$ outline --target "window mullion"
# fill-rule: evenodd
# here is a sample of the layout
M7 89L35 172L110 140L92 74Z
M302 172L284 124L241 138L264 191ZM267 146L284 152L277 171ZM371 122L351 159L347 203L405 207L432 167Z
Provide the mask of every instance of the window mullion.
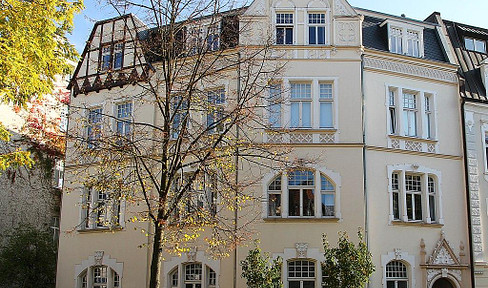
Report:
M425 220L424 221L429 224L431 223L430 208L429 203L430 201L428 183L428 174L426 173L425 172L422 176L422 198L426 200L422 201L424 202L422 206L423 206Z
M93 266L89 266L87 269L86 276L87 274L87 287L93 287Z
M408 222L407 208L406 195L406 186L405 175L405 171L401 170L399 174L399 182L400 188L399 186L399 191L401 195L399 195L400 200L402 209L401 214L402 212L402 217L404 222Z
M282 210L282 217L286 218L289 214L288 208L289 202L289 195L288 178L286 173L282 173L281 179L282 187L282 206L281 204Z

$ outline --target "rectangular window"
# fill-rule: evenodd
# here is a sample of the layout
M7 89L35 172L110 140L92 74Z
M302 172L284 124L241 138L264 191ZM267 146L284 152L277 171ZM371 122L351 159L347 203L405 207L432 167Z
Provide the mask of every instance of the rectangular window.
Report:
M428 177L428 184L429 204L429 210L430 214L431 222L436 222L436 196L435 198L436 191L435 182L433 178L432 177Z
M103 192L90 187L85 187L83 191L82 202L82 212L82 223L81 227L85 229L94 229L107 228L114 225L119 225L120 221L119 221L121 213L120 200L120 194Z
M432 131L432 120L431 101L431 97L430 97L426 95L424 99L424 106L425 120L426 128L425 126L426 133L426 137L429 139L433 138Z
M210 51L215 51L219 50L220 46L219 35L219 30L218 26L214 25L209 27L208 26L207 44L207 50Z
M331 217L335 216L335 189L333 184L325 177L321 175L321 194L322 216L325 217Z
M116 118L115 122L116 126L116 131L118 135L125 136L129 136L131 132L131 127L133 108L133 104L130 102L124 102L126 103L117 104L116 107Z
M281 111L282 93L281 84L273 84L269 87L268 110L269 116L268 120L269 122L269 126L273 128L277 128L281 127Z
M180 96L175 96L172 100L172 110L173 116L172 114L173 119L172 124L172 131L171 136L173 139L177 139L180 134L182 128L183 122L187 121L186 122L186 126L188 127L189 120L187 119L186 119L188 115L188 101Z
M422 205L421 201L422 197L421 182L421 176L416 175L412 175L406 174L405 177L407 210L408 221L418 221L422 220Z
M488 131L484 131L484 136L483 134L484 140L485 156L485 161L486 166L485 171L488 170Z
M420 57L420 37L418 32L411 31L407 31L407 55L415 57Z
M410 136L417 137L417 104L416 95L409 93L403 93L403 118L404 136Z
M320 128L333 128L333 95L332 84L321 83L319 86L320 118Z
M293 44L293 25L294 23L293 18L293 14L291 13L277 13L276 16L276 44L282 44L289 45Z
M397 133L397 129L396 110L396 95L395 91L389 90L389 126L390 134L395 134Z
M308 14L309 34L309 44L325 44L326 38L325 14L323 13L310 13L312 14Z
M312 117L311 112L311 100L312 102L311 93L311 84L297 83L291 83L291 112L290 127L295 128L311 128L311 121Z
M122 43L118 43L114 45L114 63L113 65L114 69L118 69L122 68L123 62L123 50L124 44Z
M104 46L105 47L102 47L101 61L101 65L100 69L103 70L101 71L110 69L111 64L112 60L112 51L111 46Z
M403 35L402 37L403 32L402 29L392 27L391 29L390 27L390 51L394 53L401 54L403 53L403 43L402 45L403 39L402 41Z
M484 40L476 39L468 37L465 37L464 40L465 44L465 48L468 50L473 51L484 53L486 53L486 41Z
M225 89L222 88L217 90L208 92L208 98L207 121L207 129L209 133L223 132L224 128L224 115L225 93Z
M400 213L399 204L400 206L399 199L399 174L397 173L393 173L392 176L392 189L393 213L393 219L395 220L399 220L400 218Z
M95 148L98 144L97 142L99 138L100 140L102 129L102 108L95 108L88 111L87 136L88 148Z

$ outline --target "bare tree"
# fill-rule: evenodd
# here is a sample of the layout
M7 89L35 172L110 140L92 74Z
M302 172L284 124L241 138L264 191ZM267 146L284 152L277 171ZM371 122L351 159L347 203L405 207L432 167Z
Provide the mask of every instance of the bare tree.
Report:
M121 15L133 8L152 28L131 29L126 32L133 38L137 60L143 72L133 86L125 87L123 95L138 100L119 115L87 109L74 101L70 109L71 117L68 157L76 167L73 177L85 186L106 193L96 207L85 207L86 215L83 225L97 225L107 220L105 204L113 211L117 211L119 198L129 202L141 202L145 204L144 211L131 217L130 221L150 221L154 230L146 232L152 237L152 255L149 288L159 287L162 254L164 250L175 253L188 251L188 245L204 233L208 251L217 256L226 256L247 237L249 223L254 217L241 217L238 212L253 208L262 197L259 193L253 194L251 187L260 181L261 169L277 169L286 165L288 149L267 144L262 141L263 132L270 127L269 116L278 100L268 101L270 87L283 68L283 62L272 56L270 38L261 39L258 45L244 47L239 44L239 37L248 29L238 20L246 8L228 10L229 6L215 0L127 1L109 2ZM140 116L150 107L154 113L151 121L142 121ZM112 217L118 217L118 213L112 212ZM84 205L94 205L85 200Z

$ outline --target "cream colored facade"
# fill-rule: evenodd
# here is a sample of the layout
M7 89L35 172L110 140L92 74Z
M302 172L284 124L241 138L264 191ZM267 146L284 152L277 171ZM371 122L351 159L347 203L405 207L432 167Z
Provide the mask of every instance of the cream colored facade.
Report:
M353 9L345 0L325 0L321 1L291 0L276 1L256 0L240 17L241 25L249 28L240 38L241 45L259 44L267 31L277 40L278 27L284 28L283 45L276 45L273 53L279 61L286 61L286 69L279 78L272 81L281 85L285 101L279 108L280 128L299 127L281 135L263 130L263 141L294 148L288 158L306 167L308 185L294 185L291 179L293 171L265 170L260 184L248 189L261 200L252 207L241 212L241 221L257 218L251 225L252 238L259 239L262 250L283 258L282 278L285 288L321 288L322 234L326 232L331 243L335 243L339 230L355 235L359 226L365 231L376 269L369 287L439 287L439 281L448 281L454 288L470 287L469 253L466 203L464 185L461 121L456 71L456 66L445 62L400 55L363 46L363 20L371 12ZM79 166L70 159L69 145L66 163L68 193L63 194L57 287L96 287L103 267L108 287L147 287L150 256L144 231L152 231L148 224L129 221L142 208L133 203L120 203L119 224L113 229L83 222L83 186L68 175ZM248 246L238 248L237 254L220 260L212 260L199 243L185 255L165 255L162 268L162 288L233 287L233 269L237 269L237 287L246 287L238 263L247 256ZM107 74L99 76L89 63L99 63L97 53L87 54L76 74L79 78L73 89L83 93L72 99L72 106L115 111L117 104L131 102L135 121L153 123L158 121L153 108L145 102L132 100L132 95L139 95L139 87L128 85L90 91L85 83L106 82ZM404 20L389 15L371 15L392 19L407 27L435 29L435 25ZM291 94L297 87L310 90L310 99L297 105ZM311 26L324 28L323 45L311 45ZM419 106L403 115L404 93L414 96ZM417 119L414 136L405 135L404 126L409 114ZM390 262L405 268L406 278L390 278ZM120 71L143 73L143 68L127 64L134 60L125 57ZM98 23L91 37L113 29L113 21ZM224 87L230 92L237 83L224 77L215 85ZM310 25L308 14L324 15L324 23ZM203 269L199 278L188 279L183 275L192 269ZM290 270L297 267L311 269L308 275L293 275ZM257 171L256 167L241 167L242 178ZM426 98L429 98L430 136L427 131ZM299 198L310 197L296 205L291 190L298 191ZM391 132L391 109L395 109L396 130ZM76 117L85 118L90 115L71 115L70 126L77 125ZM291 23L280 23L284 14L293 15ZM389 105L390 90L395 93L395 105ZM279 205L270 205L276 195L280 195ZM407 189L407 181L418 188L415 192ZM303 115L311 115L307 124ZM133 27L142 27L136 20Z

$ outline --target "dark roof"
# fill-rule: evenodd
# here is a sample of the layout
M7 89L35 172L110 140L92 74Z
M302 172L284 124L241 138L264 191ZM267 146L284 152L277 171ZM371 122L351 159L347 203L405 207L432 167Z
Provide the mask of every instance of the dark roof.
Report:
M443 20L447 30L449 37L454 49L455 56L459 65L459 74L464 80L460 86L460 96L468 100L488 102L488 98L486 94L486 90L483 84L479 67L482 61L486 59L488 55L485 53L467 50L464 46L464 36L473 37L479 39L488 40L488 30L483 28L475 27L446 20Z
M386 25L380 27L380 24L384 22L388 18L376 17L377 16L364 15L363 28L363 45L367 48L388 52L389 51L388 42L388 33ZM443 62L450 62L448 61L437 33L434 28L424 27L423 31L424 49L424 59L425 59ZM433 24L429 23L429 27Z

